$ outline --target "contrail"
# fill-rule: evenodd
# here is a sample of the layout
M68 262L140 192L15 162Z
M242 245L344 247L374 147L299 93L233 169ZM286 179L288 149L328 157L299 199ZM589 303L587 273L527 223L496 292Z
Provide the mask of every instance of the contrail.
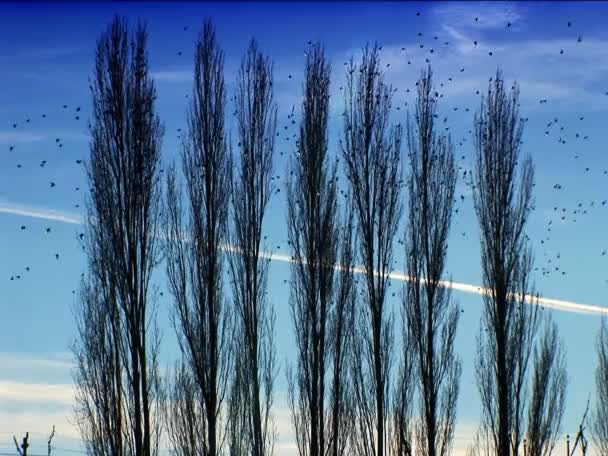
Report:
M0 213L30 217L72 224L83 224L83 218L77 215L64 212L14 204L0 203ZM557 310L582 314L608 315L608 307L579 303L570 301L544 297L540 296L537 301L541 306ZM471 294L482 295L488 294L489 290L477 285L442 280L441 284L454 290L460 291ZM294 261L291 256L276 253L268 251L261 251L259 256L275 261L287 263L293 263ZM408 276L402 272L394 271L389 274L389 278L395 280L404 282L408 280ZM364 268L358 266L354 268L354 272L359 273L364 273ZM531 302L537 297L533 296L526 296L526 302ZM223 249L231 251L236 251L234 247L227 245ZM340 265L335 268L340 269Z
M595 305L584 304L571 301L550 298L539 296L526 295L526 302L531 302L537 299L539 304L544 307L568 312L572 312L582 314L591 314L608 315L608 308ZM467 293L481 295L490 294L489 290L480 286L470 284L441 280L440 284L455 290ZM266 252L262 252L261 255L272 260L277 261L291 263L295 262L290 256ZM396 280L404 282L409 280L408 276L402 272L394 271L388 274L390 279ZM365 272L364 267L355 267L353 272L360 273ZM340 270L340 265L335 268Z

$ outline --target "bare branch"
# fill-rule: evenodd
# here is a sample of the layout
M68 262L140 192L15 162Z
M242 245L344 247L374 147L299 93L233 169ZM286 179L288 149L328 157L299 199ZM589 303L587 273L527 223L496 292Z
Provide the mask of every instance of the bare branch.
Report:
M52 446L52 441L55 435L55 425L53 425L52 431L48 439L48 443L47 441L48 447L48 451L47 455L50 456L51 456Z

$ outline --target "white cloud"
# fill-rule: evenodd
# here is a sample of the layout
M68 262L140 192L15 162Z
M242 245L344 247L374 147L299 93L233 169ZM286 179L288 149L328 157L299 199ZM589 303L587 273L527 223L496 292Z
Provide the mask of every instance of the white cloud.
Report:
M25 412L0 413L0 446L3 452L6 450L14 452L13 436L20 440L27 432L29 433L30 451L37 454L46 453L47 439L55 425L56 434L53 440L53 454L61 453L63 449L76 450L81 449L81 441L77 428L73 425L72 407L59 410L44 412L31 411Z
M74 449L81 448L80 438L76 427L73 422L72 409L43 413L30 413L0 414L0 445L10 447L12 443L12 435L20 436L28 430L32 445L42 449L54 424L58 433L54 441L57 452L64 447ZM285 417L286 421L282 421L277 424L279 435L275 447L275 454L282 456L296 456L297 454L291 423L288 418L289 413L288 409L276 408L274 413L276 417ZM473 443L474 436L477 429L477 424L469 421L457 421L456 426L452 452L452 456L465 456L467 448ZM560 438L553 454L563 454L565 447L564 441Z
M30 353L4 352L0 352L0 365L4 369L24 369L35 368L54 369L67 370L73 368L72 354L66 352L43 354L45 353L36 353L35 355Z
M74 388L72 384L52 384L30 383L25 383L6 380L0 380L0 401L4 401L28 403L52 403L70 405L74 402Z
M426 68L428 59L434 71L436 89L445 96L440 103L440 109L474 101L471 111L476 108L479 98L474 91L486 92L489 77L495 76L497 68L501 68L507 84L517 80L520 87L520 98L522 113L541 110L552 113L560 109L581 109L599 111L608 111L608 97L605 93L605 81L608 76L608 40L595 37L578 42L576 38L500 40L489 36L482 31L463 26L459 20L451 20L442 13L437 16L442 22L436 40L425 36L416 41L384 44L381 51L381 61L387 81L397 88L393 103L412 102L415 95L415 84L421 69ZM352 56L358 61L361 50L357 48L336 55L332 60L340 82L344 77L342 63ZM469 8L461 5L440 7L446 11L450 8ZM540 99L548 99L547 104L539 104ZM341 95L332 99L342 103ZM489 24L497 23L497 19L487 20Z
M0 428L5 432L0 432L0 446L5 436L19 435L26 431L33 435L33 441L43 440L54 424L57 429L58 437L63 441L57 444L62 446L77 447L81 445L77 429L74 425L73 414L74 399L73 390L73 385L49 385L0 381L0 402L8 395L11 400L33 405L53 403L56 407L51 410L40 410L12 413L0 412ZM287 406L286 395L285 391L278 391L275 396L275 404L272 412L277 433L277 439L275 446L277 453L283 456L297 456L297 451L291 419L291 412ZM464 456L468 447L472 444L478 424L468 419L459 419L456 424L452 455L457 456ZM563 450L563 442L560 441L557 450Z
M524 19L521 9L515 4L511 2L454 2L449 4L440 4L431 10L431 16L441 24L449 23L461 27L483 30L502 28L506 28L508 23L511 23L511 29Z
M571 109L575 106L596 110L608 110L608 97L603 94L600 83L608 71L599 69L593 74L582 69L595 60L608 62L608 41L597 40L587 44L585 49L571 50L576 57L559 58L560 43L541 41L530 41L513 44L480 43L476 47L471 43L457 42L437 51L437 55L430 59L435 75L436 88L445 95L441 105L479 99L475 95L475 89L484 94L487 87L488 78L494 75L498 67L502 68L505 79L509 84L516 79L520 87L520 100L524 111L545 109L538 101L543 98L548 100L547 106ZM384 47L382 54L383 62L392 64L386 75L395 87L409 86L413 97L413 86L421 68L426 65L425 60L430 54L418 48L407 52L405 59L400 46ZM562 43L563 48L573 47L573 43ZM494 59L487 56L489 48L493 51ZM413 65L407 65L407 60L411 61Z

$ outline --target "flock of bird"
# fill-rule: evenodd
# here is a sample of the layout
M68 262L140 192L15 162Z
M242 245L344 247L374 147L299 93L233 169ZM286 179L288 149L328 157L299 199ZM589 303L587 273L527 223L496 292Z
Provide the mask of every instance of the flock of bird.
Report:
M453 230L459 238L473 237L468 235L468 231L455 227L467 225L461 217L473 217L471 194L474 152L471 137L472 131L453 133L451 122L455 116L461 121L463 116L467 114L467 122L472 125L472 115L476 108L467 106L449 106L448 100L439 102L438 124L452 135L457 155L460 185L455 200ZM556 226L569 222L573 224L597 211L608 210L607 194L596 199L578 202L575 206L559 204L552 206L552 213L545 221L542 239L532 239L537 255L537 263L534 272L543 276L558 275L565 276L568 270L561 262L561 255L551 243L553 231ZM540 115L547 117L542 123L542 134L572 155L573 165L583 161L584 145L591 138L585 130L585 117L581 115L575 125L569 124L550 112L551 99L545 98L539 99ZM290 111L279 112L280 120L277 130L276 157L275 170L284 170L287 157L296 150L298 135L298 109L294 105ZM439 35L431 35L427 41L424 32L416 32L414 48L418 55L424 49L423 60L416 61L406 46L401 47L402 56L412 68L412 74L417 75L420 68L433 63L433 58L451 47L450 41L440 40ZM417 88L399 86L395 88L393 108L396 117L405 121L405 115L412 103ZM453 75L436 77L436 94L440 100L444 98L443 90L456 81L460 75L468 71L465 66L457 66ZM58 111L69 112L72 119L79 127L89 114L83 111L80 106L58 105ZM10 144L1 162L6 166L6 157L10 157L17 169L24 169L23 163L19 159L19 147L15 144ZM11 281L23 281L32 268L31 265L16 266L15 271L6 278ZM31 128L36 123L34 115L21 119L15 119L9 127L15 130ZM301 87L292 73L287 73L287 83L291 91L301 94ZM559 202L561 192L568 191L561 182L555 182L551 189ZM608 169L596 169L582 164L581 172L608 175ZM476 107L481 94L486 91L483 83L471 95L471 100ZM77 197L73 208L81 209L83 193L76 185L74 189ZM281 174L272 177L277 194L283 185ZM56 137L53 145L59 150L69 146L61 137ZM25 231L30 229L26 222L14 222L16 230ZM57 186L57 178L48 177L48 190L53 191ZM55 113L46 112L36 115L43 122ZM52 158L45 158L39 162L39 168L45 168ZM498 52L490 49L486 51L489 58L497 57ZM470 43L477 49L483 47L477 38ZM53 230L48 225L41 234L50 236ZM181 138L183 127L176 126L177 139ZM607 249L601 246L598 256L607 256ZM391 63L385 63L385 71L390 77ZM175 54L180 58L188 54L178 49ZM74 164L82 168L84 161L78 158ZM61 261L60 252L54 252L54 260ZM580 44L584 41L581 35L577 35L575 41ZM573 22L569 21L563 25L569 29L573 27ZM337 97L331 103L342 103L342 97ZM513 30L512 23L507 21L505 28ZM336 136L342 131L338 128L331 133ZM397 244L403 246L404 240L398 237ZM559 49L555 52L563 56L565 49ZM167 123L174 122L184 123L182 119L178 121L167 119ZM528 129L523 136L535 134ZM339 94L343 93L344 87L339 85ZM404 265L396 264L395 269L401 269ZM190 28L184 25L183 32L187 32ZM473 17L472 21L478 22L480 17ZM340 190L342 195L346 194L345 187ZM85 234L81 233L77 235L82 240ZM13 258L13 262L18 262L19 258ZM417 12L416 17L421 16L421 12ZM284 195L275 195L280 199ZM281 243L275 246L280 249Z
M35 123L32 117L27 117L21 121L16 119L12 124L11 128L17 131ZM31 271L31 266L27 265L22 267L21 272L11 273L8 279L11 281L19 281L25 278L23 272L28 273ZM73 108L73 121L80 121L82 109L79 105ZM19 150L15 144L10 144L7 151L11 153L11 158L19 154ZM56 137L53 142L58 149L63 149L65 142L61 137ZM57 187L56 181L53 179L48 181L48 188L52 190ZM48 163L48 159L42 159L39 164L39 168L45 168ZM23 232L29 229L27 224L21 223L18 228ZM46 226L44 229L44 235L50 235L52 230L51 226ZM17 169L24 169L22 162L17 159L15 165ZM50 116L46 113L41 113L40 118L44 122ZM59 109L63 111L69 111L69 105L63 104ZM60 253L56 252L52 254L56 261L60 261ZM75 164L81 166L83 163L83 159L76 159ZM78 210L81 206L81 202L76 202L73 207ZM78 186L74 187L74 192L80 192L80 187ZM84 233L79 233L78 237L82 240L84 237Z

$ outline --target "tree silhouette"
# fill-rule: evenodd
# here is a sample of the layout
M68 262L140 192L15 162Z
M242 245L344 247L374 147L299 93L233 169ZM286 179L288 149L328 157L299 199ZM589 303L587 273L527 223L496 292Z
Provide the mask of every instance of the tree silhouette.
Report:
M238 72L236 94L236 117L239 155L231 192L232 218L231 249L228 256L229 269L233 290L233 297L237 315L236 330L236 343L241 353L237 354L231 410L231 426L239 426L229 434L239 441L230 442L231 454L246 454L254 456L267 456L273 454L275 431L271 411L273 399L273 388L276 371L275 349L273 340L274 326L274 311L267 298L267 283L269 258L261 257L262 230L263 220L271 194L274 190L272 176L274 141L276 130L276 108L273 98L271 62L258 51L257 43L252 40ZM244 453L236 451L244 446Z
M601 455L608 455L608 327L605 317L602 320L600 331L597 337L596 348L598 362L595 373L596 397L596 403L593 411L591 428L593 440L597 447Z
M182 206L182 195L177 186L175 172L169 173L166 230L166 263L170 287L174 300L174 318L184 365L179 367L173 388L172 406L169 418L169 434L176 454L214 456L222 454L224 415L223 406L231 364L231 351L232 323L223 293L223 250L227 241L227 222L230 192L230 179L231 163L224 129L226 96L223 73L223 53L218 47L212 22L206 21L196 44L195 55L193 96L188 114L188 127L182 145L182 167L186 183L186 215Z
M567 381L567 373L564 349L558 335L557 325L548 316L544 322L545 326L534 353L530 406L528 412L526 439L526 456L549 456L553 451L558 436L561 431L561 425L565 405Z
M339 213L336 163L328 163L328 131L330 67L322 47L317 44L308 49L306 60L303 111L297 153L290 165L291 171L287 186L288 230L292 254L290 303L296 339L297 361L295 372L288 374L289 388L289 400L299 454L309 456L336 456L344 454L350 428L348 404L349 387L346 364L349 357L347 338L352 332L352 310L354 296L352 262L352 217L345 216L345 220L340 220Z
M414 126L408 121L407 127L410 170L408 183L409 195L406 241L407 280L404 307L411 346L404 346L405 352L413 348L416 353L416 382L420 393L419 414L422 418L416 428L416 451L429 456L446 456L450 452L454 431L461 364L454 351L454 341L460 313L458 307L452 302L450 288L441 283L447 252L447 240L450 228L457 175L453 146L449 137L437 134L434 123L436 114L437 94L432 87L432 73L429 67L418 79Z
M81 298L75 309L78 326L78 337L74 345L76 360L75 380L77 392L77 422L88 453L98 455L124 455L148 456L157 454L161 430L162 410L160 406L161 394L158 366L159 341L154 307L151 301L149 286L151 274L159 258L156 240L158 236L160 199L159 183L160 153L163 129L155 112L155 87L149 75L147 52L147 31L141 23L132 34L126 19L116 18L98 40L94 75L91 82L93 105L93 120L90 130L91 137L90 158L87 169L89 192L85 248L88 259L88 272L83 280Z
M352 59L348 68L345 96L344 128L341 149L351 193L353 197L360 258L363 264L364 296L357 308L357 321L354 339L353 380L356 409L355 418L356 428L353 452L361 456L366 455L384 456L387 451L387 443L390 438L387 431L390 406L390 377L393 360L393 324L386 303L389 274L392 267L393 241L401 214L400 193L401 166L400 157L402 131L400 126L391 126L389 122L392 88L384 83L379 60L379 50L377 45L372 48L365 47L360 65L355 65Z
M499 70L495 78L490 82L488 92L474 118L474 137L476 156L473 198L481 233L483 285L488 291L483 295L482 328L478 341L478 352L476 362L476 377L482 405L482 435L492 438L491 446L498 456L518 455L524 429L523 417L526 404L527 369L538 324L538 300L531 298L530 274L532 266L532 256L525 237L524 228L531 210L534 173L531 158L525 158L517 174L524 120L519 118L518 103L519 91L515 83L508 94Z

